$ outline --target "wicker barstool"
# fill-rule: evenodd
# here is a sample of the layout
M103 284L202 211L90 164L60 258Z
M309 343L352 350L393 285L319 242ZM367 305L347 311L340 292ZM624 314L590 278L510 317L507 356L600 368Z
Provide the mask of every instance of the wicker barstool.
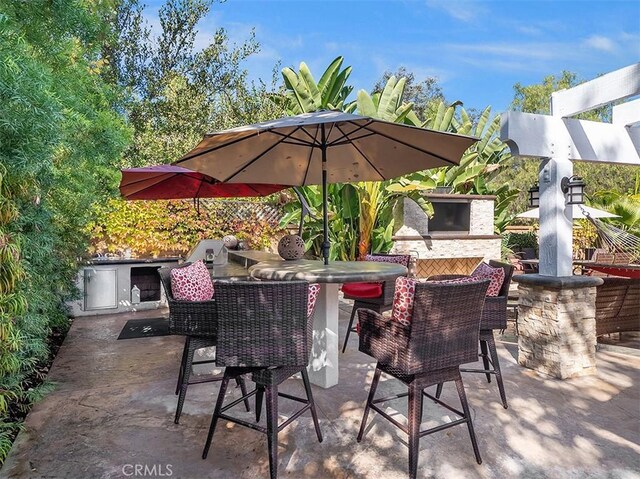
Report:
M171 270L188 266L192 263L185 263L178 266L159 268L158 272L164 288L169 308L169 330L171 334L185 336L185 341L175 394L179 396L174 421L178 425L182 411L188 387L192 384L199 384L223 380L223 375L210 376L199 379L191 379L192 365L214 363L216 359L197 361L193 361L195 351L202 348L216 346L217 340L217 318L214 300L206 301L179 301L174 298L171 286ZM246 394L245 378L237 377L237 385L241 387L242 394ZM245 406L249 412L249 403L247 399Z
M351 332L356 332L356 327L353 325L356 313L359 308L366 308L381 313L390 310L393 303L395 279L390 281L367 283L346 283L342 287L345 299L349 299L354 301L349 323L343 344L342 353L345 352ZM410 255L377 253L368 255L368 261L388 262L392 261L403 265L408 268L411 259ZM374 291L375 296L371 297L371 291Z
M267 434L271 478L276 479L278 462L277 445L277 433L306 411L310 410L318 440L323 442L306 368L308 363L311 350L313 312L307 315L308 283L299 281L268 281L240 282L216 282L215 288L218 329L217 363L226 367L202 457L207 458L218 419L223 419ZM229 380L251 372L257 389L224 406L225 392ZM225 411L256 394L256 424L231 416ZM278 386L297 372L301 374L307 398L296 397L278 391ZM278 400L279 396L302 403L303 407L282 423L278 425ZM260 420L262 400L266 393L266 428L258 424Z
M509 289L514 269L513 265L490 260L489 265L495 268L500 268L504 270L505 276L498 296L487 296L481 318L480 335L480 352L479 356L483 362L483 369L473 368L461 368L461 372L484 373L489 383L491 383L491 375L495 375L503 407L507 409L508 405L493 331L498 330L503 330L507 328L507 316ZM443 385L438 385L436 392L436 398L440 397ZM444 279L444 276L435 276L428 279ZM448 278L453 277L448 274Z
M372 310L359 309L360 332L359 337L359 350L378 360L357 440L361 442L366 426L369 410L373 409L409 435L409 477L416 478L419 448L419 439L423 436L463 423L467 424L477 463L482 463L460 372L459 365L476 359L479 334L480 317L489 280L461 283L416 282L413 310L409 327L385 318ZM423 395L462 417L457 420L421 432ZM448 381L455 381L463 411L459 411L425 392L424 388ZM391 375L408 386L408 393L375 399L375 393L382 372ZM403 425L377 405L382 402L408 396L408 427Z

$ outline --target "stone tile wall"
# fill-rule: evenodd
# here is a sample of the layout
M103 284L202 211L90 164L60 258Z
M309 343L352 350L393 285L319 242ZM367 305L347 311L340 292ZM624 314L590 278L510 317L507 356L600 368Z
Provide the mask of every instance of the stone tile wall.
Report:
M478 258L475 264L483 260L500 259L501 255L501 239L494 234L494 200L490 197L479 197L470 201L470 225L468 235L451 233L450 237L441 234L430 236L428 229L428 217L416 203L409 199L405 199L396 219L396 224L400 226L394 235L393 253L406 254L413 253L421 260L442 260L450 258L457 259L465 258L470 259ZM452 266L451 272L461 273L460 268ZM462 195L450 195L456 199ZM474 198L465 194L466 198ZM439 264L436 269L441 269Z

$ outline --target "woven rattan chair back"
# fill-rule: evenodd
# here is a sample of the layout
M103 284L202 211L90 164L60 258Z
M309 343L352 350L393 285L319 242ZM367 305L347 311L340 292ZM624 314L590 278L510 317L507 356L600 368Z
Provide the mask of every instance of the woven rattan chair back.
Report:
M477 350L479 338L480 318L489 281L484 280L465 283L446 283L420 282L416 283L414 306L409 335L406 373L413 374L452 367L477 360Z
M158 272L164 288L169 309L169 330L171 334L185 336L185 344L181 361L176 392L179 396L174 422L179 422L187 391L190 384L194 384L222 380L222 376L215 376L209 379L197 379L192 382L190 381L192 365L197 364L205 364L215 362L210 359L194 361L195 351L201 348L216 346L217 336L217 313L214 300L204 301L179 301L174 298L171 285L171 271L176 268L188 267L191 263L185 263L178 266L159 268ZM243 378L238 378L238 383L244 391L244 382ZM248 411L248 401L244 402Z
M214 299L207 301L179 301L174 298L171 287L171 270L178 268L182 268L190 265L192 263L185 263L178 266L159 268L158 272L164 288L169 308L169 330L171 334L212 338L215 339L217 332L217 323L215 305Z
M221 281L215 283L215 292L218 328L217 364L221 366L247 367L296 366L304 367L308 364L311 347L311 328L312 318L307 316L308 283L300 281L284 281L280 282L264 281Z

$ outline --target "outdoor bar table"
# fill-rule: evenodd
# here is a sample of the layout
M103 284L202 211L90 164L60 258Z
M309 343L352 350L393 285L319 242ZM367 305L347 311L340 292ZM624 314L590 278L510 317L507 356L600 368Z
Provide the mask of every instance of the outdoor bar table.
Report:
M322 261L308 260L277 260L261 262L249 268L251 276L258 279L273 280L303 280L312 283L320 283L321 287L314 314L312 355L309 367L309 376L312 383L324 388L330 388L338 383L339 375L338 293L340 284L351 282L363 282L392 280L407 273L407 268L399 264L360 261L334 261L325 266Z

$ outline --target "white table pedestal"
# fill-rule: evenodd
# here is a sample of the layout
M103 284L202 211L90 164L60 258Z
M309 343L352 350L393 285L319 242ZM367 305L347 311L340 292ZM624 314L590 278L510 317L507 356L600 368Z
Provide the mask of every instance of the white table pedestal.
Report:
M338 320L339 310L339 284L327 283L321 285L314 313L312 350L310 363L308 367L309 378L312 383L323 388L329 388L338 384L339 376L338 358L339 352L339 324Z

